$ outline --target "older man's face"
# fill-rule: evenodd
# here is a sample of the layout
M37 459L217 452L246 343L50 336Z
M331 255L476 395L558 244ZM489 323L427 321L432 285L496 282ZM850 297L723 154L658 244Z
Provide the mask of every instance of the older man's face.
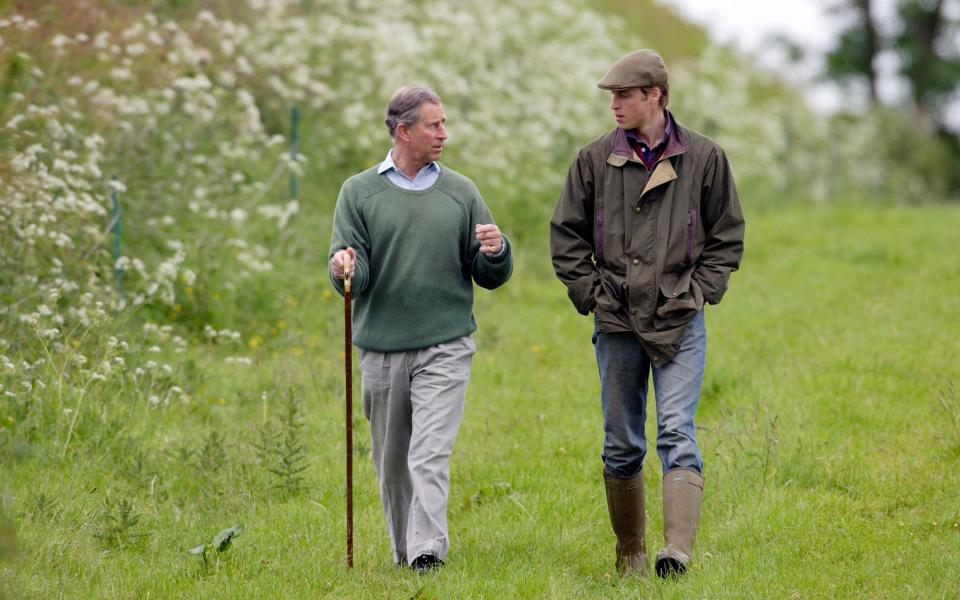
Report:
M412 154L422 165L439 159L444 142L447 138L445 126L446 119L443 106L439 104L428 103L421 106L419 121L407 130L409 138L408 144Z

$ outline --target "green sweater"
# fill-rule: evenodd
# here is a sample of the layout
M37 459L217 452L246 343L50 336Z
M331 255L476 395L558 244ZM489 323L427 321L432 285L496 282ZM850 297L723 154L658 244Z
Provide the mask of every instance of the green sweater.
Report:
M348 179L342 186L335 210L333 232L328 259L338 251L350 246L357 252L352 283L354 344L366 350L390 352L425 348L469 334L477 329L472 311L473 297L472 281L487 289L494 289L507 281L512 273L512 258L509 244L496 258L480 253L474 225L493 223L493 218L472 180L444 166L435 184L426 190L405 190L393 184L374 167ZM343 281L333 276L331 267L330 277L336 289L343 295Z

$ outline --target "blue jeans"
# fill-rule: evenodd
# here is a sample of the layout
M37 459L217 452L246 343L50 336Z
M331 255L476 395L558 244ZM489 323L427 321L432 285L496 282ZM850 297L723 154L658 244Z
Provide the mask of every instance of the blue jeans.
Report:
M656 402L657 426L657 450L664 473L681 467L702 473L702 461L695 438L694 417L700 394L705 366L706 334L704 315L702 310L687 326L678 351L672 360L661 367L653 365L635 335L629 332L593 333L600 376L602 406L605 436L602 457L607 472L622 478L632 477L641 471L646 451L645 421L649 373L652 367Z

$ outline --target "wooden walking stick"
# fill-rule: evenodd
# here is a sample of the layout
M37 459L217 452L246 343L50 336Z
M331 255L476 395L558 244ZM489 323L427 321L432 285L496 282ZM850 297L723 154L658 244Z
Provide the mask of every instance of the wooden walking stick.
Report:
M346 522L347 564L348 568L353 568L353 528L352 461L352 332L351 309L351 261L349 253L345 253L343 257L344 287L344 331L345 375L345 424L346 440L345 444L346 452Z

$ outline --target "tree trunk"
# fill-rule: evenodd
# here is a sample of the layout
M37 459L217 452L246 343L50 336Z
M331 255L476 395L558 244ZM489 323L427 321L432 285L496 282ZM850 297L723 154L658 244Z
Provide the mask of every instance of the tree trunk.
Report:
M877 73L873 63L877 56L880 50L878 40L877 30L872 15L872 0L856 0L857 7L861 14L861 20L864 27L866 54L869 62L866 75L868 79L869 92L871 104L877 105L879 102L877 79Z

